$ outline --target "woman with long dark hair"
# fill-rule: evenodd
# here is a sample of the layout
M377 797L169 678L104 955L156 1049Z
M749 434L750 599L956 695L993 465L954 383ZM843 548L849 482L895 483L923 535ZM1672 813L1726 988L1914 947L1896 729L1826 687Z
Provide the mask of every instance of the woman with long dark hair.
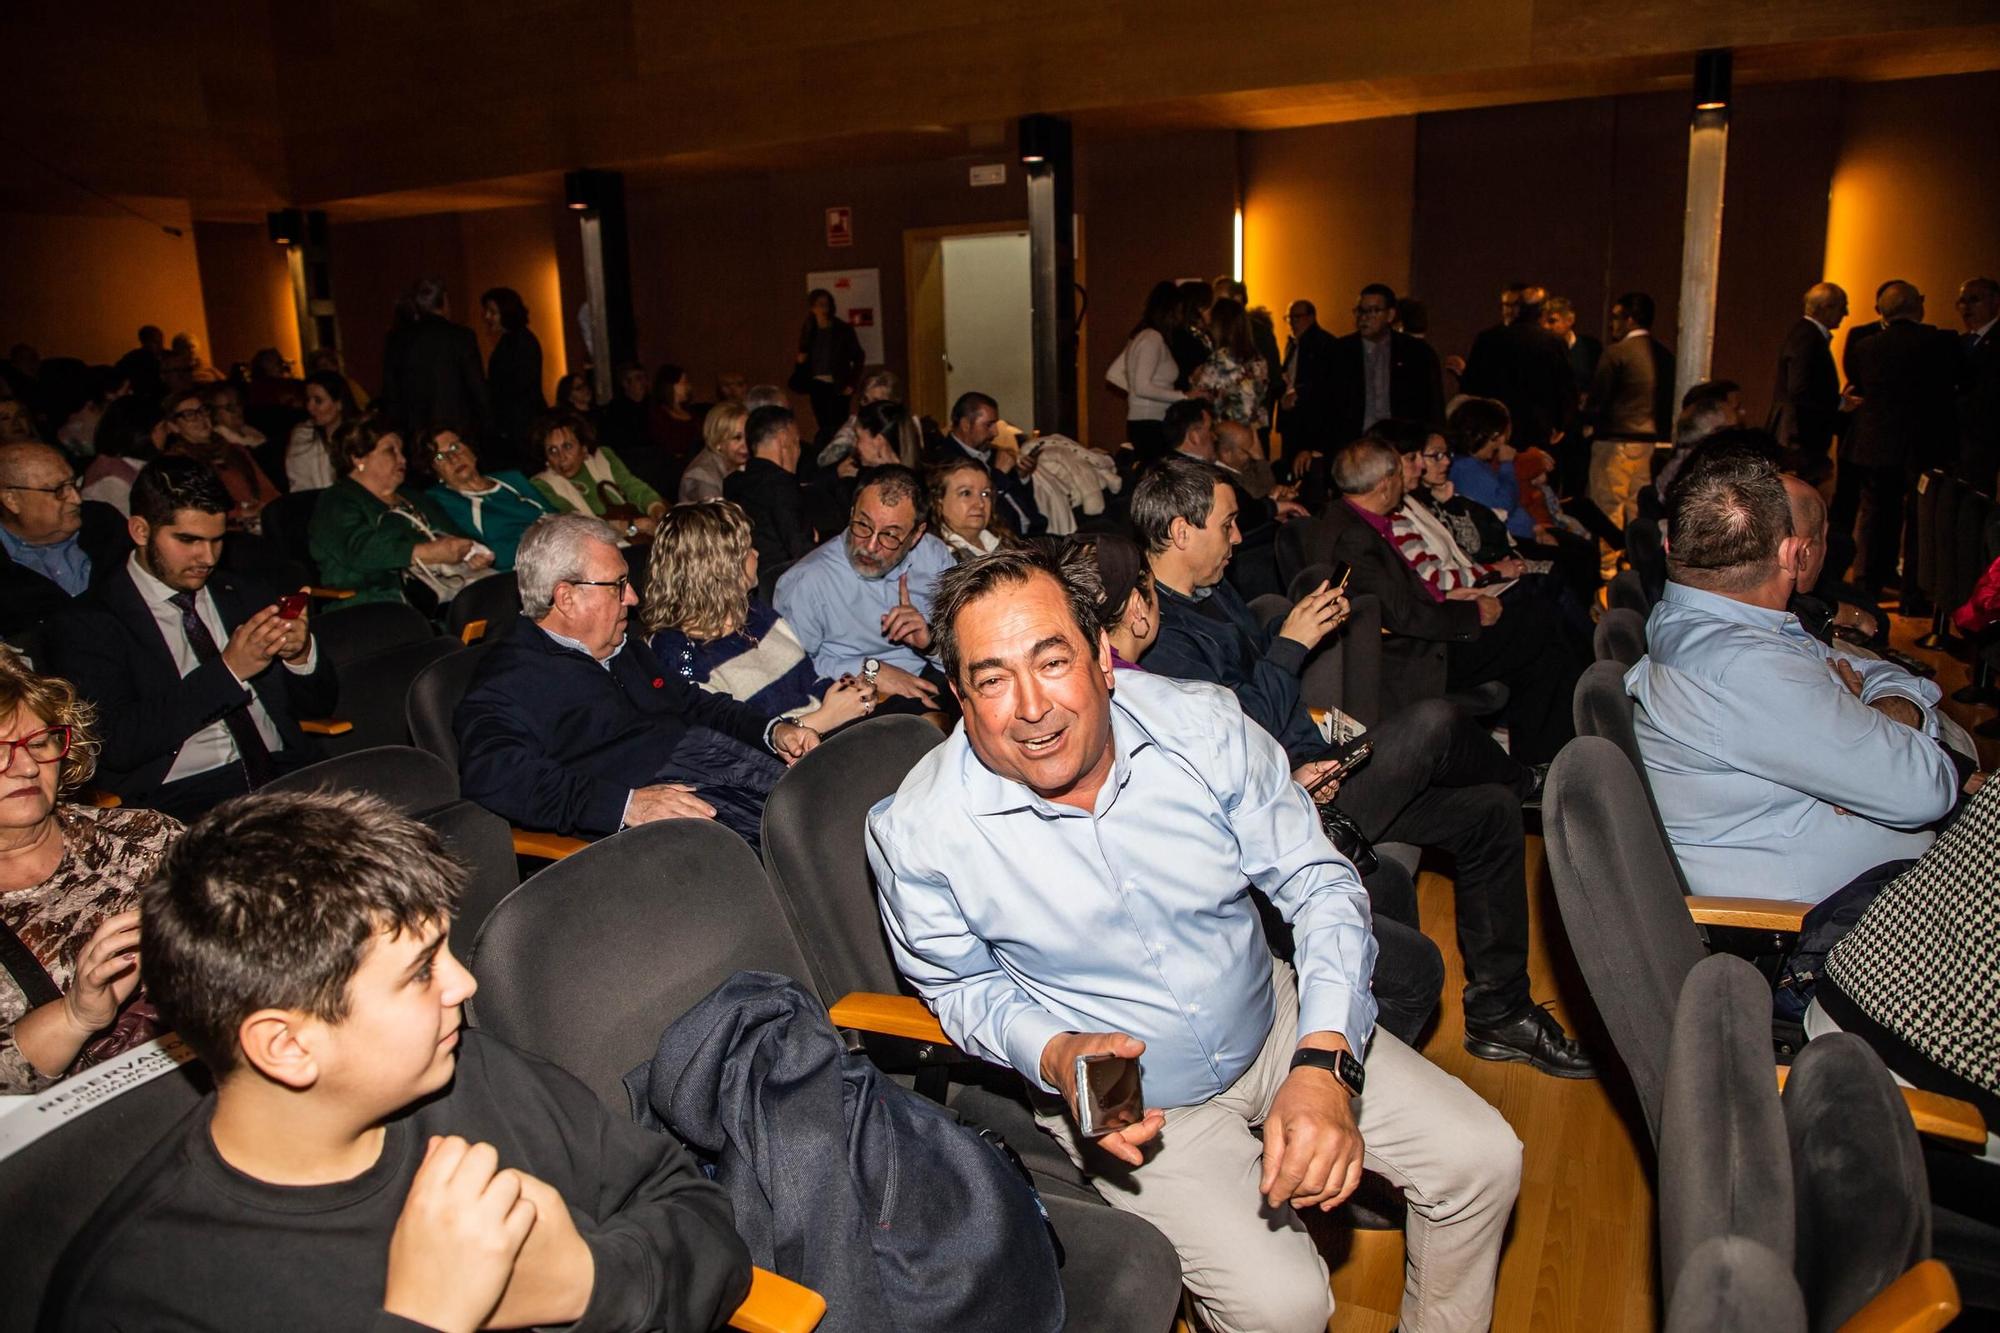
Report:
M489 447L511 460L522 454L532 422L547 410L542 387L542 351L536 335L528 328L529 311L519 294L512 288L496 287L483 292L481 303L486 330L498 338L488 359L487 374L491 422Z
M1149 293L1143 315L1133 329L1110 378L1112 383L1124 389L1128 399L1126 437L1143 461L1153 461L1166 453L1163 420L1167 408L1187 395L1176 383L1180 373L1169 344L1182 319L1178 285L1169 279L1156 283Z
M1190 389L1213 405L1218 419L1237 422L1256 429L1265 416L1269 372L1265 360L1256 347L1249 315L1241 304L1227 297L1214 301L1208 320L1214 350L1190 378Z

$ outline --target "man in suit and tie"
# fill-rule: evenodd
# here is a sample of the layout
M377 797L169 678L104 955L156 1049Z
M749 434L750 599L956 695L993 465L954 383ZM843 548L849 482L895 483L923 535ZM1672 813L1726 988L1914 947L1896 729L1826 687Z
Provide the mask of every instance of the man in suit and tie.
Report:
M1435 352L1424 341L1394 330L1398 300L1392 288L1378 282L1362 288L1354 312L1356 332L1337 341L1336 350L1334 441L1338 447L1356 439L1377 421L1387 418L1418 420L1441 429L1445 423L1441 367Z
M477 434L489 423L490 409L485 372L477 339L472 330L451 320L448 292L443 279L427 276L413 287L409 299L416 318L392 332L385 348L383 397L386 408L412 437L426 428L441 427Z
M1292 302L1287 315L1290 334L1282 361L1283 386L1276 423L1282 439L1284 460L1290 467L1300 452L1309 450L1323 456L1331 450L1336 399L1336 349L1338 340L1318 324L1315 305L1303 299Z
M1637 513L1638 495L1650 481L1654 448L1662 441L1671 442L1674 417L1674 363L1672 355L1650 332L1656 309L1650 295L1633 291L1619 297L1612 305L1608 328L1612 342L1601 357L1583 412L1594 433L1590 449L1589 498L1621 530Z
M1989 277L1977 277L1962 284L1955 303L1964 330L1959 339L1960 359L1955 407L1959 430L1960 450L1958 464L1960 477L1978 489L1991 492L1996 485L1996 471L2000 471L2000 283Z
M214 473L196 460L169 455L147 465L133 484L129 529L135 550L82 601L48 627L51 665L97 707L102 744L95 783L129 803L192 820L224 799L256 789L272 777L320 758L295 719L330 714L338 691L333 665L318 649L303 615L285 616L275 598L246 579L218 569L233 500Z
M1820 485L1832 472L1832 443L1841 426L1841 384L1830 348L1831 338L1849 312L1848 296L1840 286L1821 281L1805 293L1803 315L1788 332L1781 347L1767 428L1785 451L1789 470L1811 484Z
M1851 395L1857 405L1840 445L1840 470L1832 510L1834 531L1847 533L1867 500L1861 545L1862 583L1877 595L1897 580L1901 554L1902 614L1929 614L1914 583L1916 568L1915 478L1926 468L1943 463L1952 435L1951 407L1955 368L1949 339L1924 321L1925 297L1913 283L1894 279L1881 288L1876 308L1884 327L1847 353Z

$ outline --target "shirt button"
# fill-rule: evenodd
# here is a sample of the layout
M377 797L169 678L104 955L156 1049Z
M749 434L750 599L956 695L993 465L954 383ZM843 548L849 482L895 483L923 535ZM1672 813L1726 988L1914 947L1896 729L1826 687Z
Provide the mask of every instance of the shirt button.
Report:
M1192 1003L1188 1005L1188 1012L1192 1015L1199 1015L1201 1011L1201 1006L1197 1003Z

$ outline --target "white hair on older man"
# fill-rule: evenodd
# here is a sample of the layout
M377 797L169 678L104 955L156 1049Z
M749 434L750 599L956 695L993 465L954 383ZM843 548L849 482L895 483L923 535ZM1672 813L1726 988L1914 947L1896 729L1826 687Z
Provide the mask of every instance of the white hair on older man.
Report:
M552 609L555 588L559 583L584 578L588 546L597 542L617 550L617 538L611 527L599 518L581 513L544 516L529 527L521 539L516 552L515 570L523 615L536 622L546 617Z

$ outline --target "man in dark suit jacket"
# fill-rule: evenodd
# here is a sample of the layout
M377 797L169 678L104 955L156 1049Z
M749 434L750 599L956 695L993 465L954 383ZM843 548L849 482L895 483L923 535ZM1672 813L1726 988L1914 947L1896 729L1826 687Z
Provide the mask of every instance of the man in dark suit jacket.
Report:
M385 349L383 396L394 419L411 435L434 426L482 434L489 423L490 413L485 372L476 335L468 328L450 321L448 295L442 279L420 279L411 296L417 312L415 321L394 331Z
M1352 567L1348 595L1376 595L1382 607L1385 711L1496 680L1507 685L1509 699L1503 713L1510 730L1510 752L1526 764L1547 764L1574 733L1570 703L1582 664L1569 656L1559 624L1544 598L1515 594L1506 601L1475 589L1441 595L1404 559L1390 535L1405 495L1403 466L1395 449L1366 437L1343 450L1334 461L1334 480L1344 497L1328 506L1322 519L1327 529L1328 558L1345 561Z
M506 637L488 651L454 717L463 795L517 825L571 835L604 836L626 827L668 818L715 818L757 847L764 800L784 765L816 745L817 733L695 685L657 659L642 639L626 637L627 614L638 602L612 531L601 520L574 514L541 518L522 538L515 561L523 614Z
M33 440L0 445L0 635L20 635L37 627L114 571L130 544L123 516L109 504L82 501L73 467L59 450Z
M1283 387L1274 386L1278 397L1277 428L1282 438L1283 456L1289 470L1298 452L1309 450L1323 455L1331 451L1337 395L1337 339L1318 324L1315 306L1308 300L1297 300L1289 308L1287 318L1291 332L1282 360Z
M304 616L283 617L276 597L243 576L217 570L233 500L214 473L194 459L168 456L148 464L132 486L130 535L137 548L82 600L48 626L50 665L97 707L101 745L95 783L126 802L192 820L216 804L321 757L296 720L329 715L339 688L331 660L318 652Z
M1513 321L1487 329L1475 339L1460 383L1465 393L1498 399L1508 407L1512 421L1512 441L1515 447L1549 447L1556 434L1571 431L1576 413L1576 398L1566 345L1540 326L1546 291L1532 284L1519 290Z
M1394 290L1379 282L1362 288L1355 311L1357 332L1336 341L1334 440L1337 447L1359 437L1375 421L1387 418L1418 420L1441 429L1445 425L1441 366L1435 352L1424 341L1393 330L1397 303Z
M1955 302L1964 331L1958 338L1959 364L1956 405L1960 444L1957 465L1960 477L1976 488L1991 493L1996 483L1996 471L2000 471L2000 282L1987 276L1964 282Z
M1847 295L1838 285L1824 282L1813 285L1804 296L1804 313L1787 334L1781 347L1767 428L1786 452L1787 469L1813 484L1818 485L1832 470L1832 444L1841 427L1840 377L1830 350L1831 338L1850 310Z
M1619 531L1638 514L1638 497L1651 481L1655 445L1672 440L1675 415L1673 355L1649 332L1656 311L1651 296L1631 291L1613 301L1608 331L1612 340L1601 359L1582 413L1593 432L1587 496Z
M1591 385L1604 345L1597 338L1576 331L1576 313L1570 299L1551 296L1543 305L1542 327L1563 343L1566 349L1577 400L1580 404Z
M796 473L802 447L794 413L785 407L762 407L751 413L745 423L745 443L751 454L744 468L724 478L723 497L741 506L751 523L753 544L763 568L772 568L795 560L810 552L815 544L806 515L805 497Z
M1915 478L1925 469L1945 462L1954 434L1951 416L1955 353L1951 338L1923 321L1926 306L1921 291L1905 280L1884 284L1876 306L1885 326L1847 353L1851 392L1857 403L1840 448L1840 470L1833 507L1834 532L1848 532L1865 494L1872 501L1861 552L1864 586L1876 595L1898 579L1898 558L1902 561L1900 581L1903 614L1928 614L1916 584Z

